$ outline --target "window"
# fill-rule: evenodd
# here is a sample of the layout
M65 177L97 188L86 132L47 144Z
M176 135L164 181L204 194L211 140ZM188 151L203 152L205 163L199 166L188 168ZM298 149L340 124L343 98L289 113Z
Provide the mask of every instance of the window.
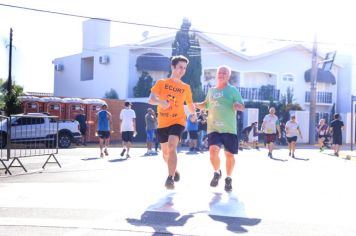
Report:
M291 74L285 74L284 76L283 74L282 80L285 82L294 82L295 80L295 76Z
M51 106L50 104L50 109L53 110L59 110L60 108L61 107L57 104L52 104Z
M44 119L43 118L27 117L22 117L16 120L16 122L17 125L29 125L42 124L44 123Z
M33 109L37 108L37 104L32 102L28 103L27 104L27 108L32 109Z
M80 80L83 81L89 80L93 80L94 68L94 57L90 57L86 58L82 58L81 61L81 73Z
M81 106L79 105L72 105L71 108L72 111L79 111L81 108Z

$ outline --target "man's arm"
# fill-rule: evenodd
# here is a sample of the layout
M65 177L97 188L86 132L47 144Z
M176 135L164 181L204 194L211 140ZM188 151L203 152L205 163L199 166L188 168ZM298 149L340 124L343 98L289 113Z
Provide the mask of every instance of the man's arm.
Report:
M244 104L242 104L238 102L237 102L233 104L233 108L235 111L239 111L243 112L245 108Z
M109 111L108 113L109 117L110 131L112 134L114 131L113 123L112 119L112 115Z
M279 123L277 126L276 124L276 126L278 133L278 137L281 138L281 131Z
M197 120L197 116L195 111L195 107L194 103L191 103L187 105L188 107L189 112L192 116L192 122L198 121Z
M205 101L198 103L194 103L195 107L201 110L207 109L206 108L206 101Z
M152 105L160 105L163 109L167 109L169 107L169 103L165 100L163 100L159 99L157 95L154 93L152 91L149 97L148 103Z

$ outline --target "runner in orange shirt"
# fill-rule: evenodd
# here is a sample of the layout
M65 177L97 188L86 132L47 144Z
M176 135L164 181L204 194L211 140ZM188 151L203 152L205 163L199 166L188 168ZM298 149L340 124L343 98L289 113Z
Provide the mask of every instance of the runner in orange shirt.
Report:
M187 104L189 111L193 116L192 120L196 120L195 108L192 99L192 93L189 85L181 81L181 79L184 75L189 62L187 58L183 56L174 56L171 61L171 67L172 73L170 78L162 79L158 80L155 85L151 89L151 93L149 99L149 103L153 105L158 105L158 123L157 134L162 150L164 159L168 166L168 177L165 183L166 189L174 189L174 182L179 181L180 175L177 170L177 148L181 135L184 130L186 122L186 115L184 109L184 102Z

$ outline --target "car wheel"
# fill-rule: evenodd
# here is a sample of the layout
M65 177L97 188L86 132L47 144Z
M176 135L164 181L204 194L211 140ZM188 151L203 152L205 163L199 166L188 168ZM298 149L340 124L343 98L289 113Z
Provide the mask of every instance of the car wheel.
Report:
M71 136L69 134L65 133L61 134L59 134L59 137L58 144L60 148L69 148L71 145Z

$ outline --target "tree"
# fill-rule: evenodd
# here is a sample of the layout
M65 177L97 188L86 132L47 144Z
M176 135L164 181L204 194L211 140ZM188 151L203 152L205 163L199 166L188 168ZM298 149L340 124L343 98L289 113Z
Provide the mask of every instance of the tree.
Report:
M202 73L201 54L201 50L199 41L197 38L195 33L189 34L189 30L192 23L187 19L183 19L183 22L180 30L176 34L175 40L172 45L172 56L181 55L185 56L189 59L189 63L185 74L182 79L182 81L190 85L193 95L193 101L202 101L205 97L204 93L202 89L201 78Z
M0 86L0 94L1 94L0 98L3 99L1 103L0 104L4 107L0 107L5 111L5 115L9 116L9 115L21 113L22 111L21 103L19 99L17 98L22 95L23 95L23 87L15 84L15 83L12 84L10 93L8 93L7 88L8 81L3 82L2 78L0 81L1 85Z
M107 92L105 92L104 98L111 99L119 99L119 96L117 92L112 88Z
M153 79L148 72L144 71L143 71L136 85L133 90L134 90L134 96L137 97L148 97L150 94L150 90L153 84Z

